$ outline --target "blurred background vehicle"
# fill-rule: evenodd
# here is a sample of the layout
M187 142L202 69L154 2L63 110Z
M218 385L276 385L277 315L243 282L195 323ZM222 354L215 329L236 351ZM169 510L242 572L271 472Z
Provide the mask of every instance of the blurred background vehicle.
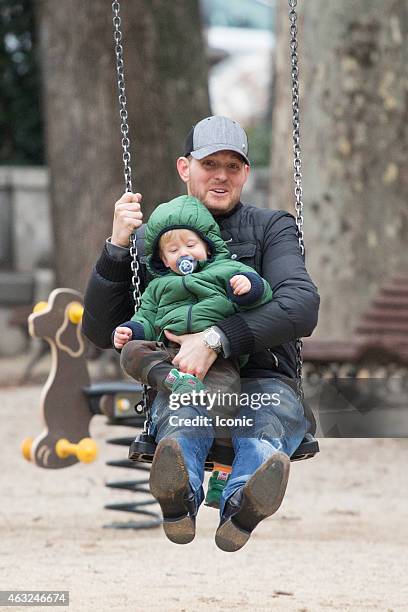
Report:
M270 97L272 77L272 62L275 43L274 28L275 0L235 0L229 3L222 0L201 0L202 17L207 39L210 64L209 86L212 112L233 117L247 128L255 128L266 121L270 113Z

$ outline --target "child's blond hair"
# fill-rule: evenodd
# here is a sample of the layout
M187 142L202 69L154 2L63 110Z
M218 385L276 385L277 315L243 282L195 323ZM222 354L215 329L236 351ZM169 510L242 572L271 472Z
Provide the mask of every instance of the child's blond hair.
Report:
M175 229L166 231L160 238L159 241L159 250L161 251L163 246L176 236L178 232L183 231L180 227L179 229Z

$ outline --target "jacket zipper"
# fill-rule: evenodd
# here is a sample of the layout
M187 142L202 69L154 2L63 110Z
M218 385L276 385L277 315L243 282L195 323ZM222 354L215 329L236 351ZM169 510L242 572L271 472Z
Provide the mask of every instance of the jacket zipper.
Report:
M188 310L187 319L187 333L191 333L191 328L192 310L193 305L190 305Z
M275 362L275 367L278 368L279 366L279 361L275 353L269 348L267 350L271 355L273 358Z
M193 305L190 305L188 309L187 316L187 333L191 333L191 329L192 311ZM186 280L184 276L182 278L182 283L186 291L188 292L196 298L195 294L189 290L189 289L186 284L185 280Z

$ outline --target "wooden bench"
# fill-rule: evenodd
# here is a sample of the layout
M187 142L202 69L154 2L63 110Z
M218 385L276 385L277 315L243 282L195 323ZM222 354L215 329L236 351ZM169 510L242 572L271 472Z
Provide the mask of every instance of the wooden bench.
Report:
M408 392L408 276L399 275L384 284L368 309L362 316L349 340L339 341L305 339L303 357L304 362L303 377L306 400L318 418L319 423L318 434L327 437L357 438L374 437L408 437L408 417L406 409L406 399Z
M28 317L32 311L32 305L24 305L20 305L12 307L11 315L8 321L11 326L17 327L23 331L29 337L28 328Z
M307 364L324 367L330 364L379 365L397 364L403 366L408 366L408 275L398 275L382 286L369 308L362 316L353 333L352 338L346 341L318 340L306 338L304 342L303 353L303 361Z

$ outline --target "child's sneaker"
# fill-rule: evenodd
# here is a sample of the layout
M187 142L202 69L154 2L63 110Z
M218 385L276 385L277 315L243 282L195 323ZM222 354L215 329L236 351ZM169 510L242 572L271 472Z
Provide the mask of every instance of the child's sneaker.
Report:
M214 469L209 480L207 492L205 500L204 505L218 509L220 508L221 495L225 487L229 477L230 472L219 470Z
M172 394L182 395L183 394L189 394L193 391L199 392L208 390L202 381L193 375L187 373L183 373L174 368L168 374L164 382L165 386L169 389Z

